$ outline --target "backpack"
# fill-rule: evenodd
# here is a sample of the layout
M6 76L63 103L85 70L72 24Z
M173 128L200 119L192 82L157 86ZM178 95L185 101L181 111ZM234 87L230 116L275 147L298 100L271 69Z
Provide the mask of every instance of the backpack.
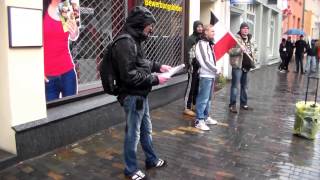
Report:
M119 95L120 89L119 82L120 84L120 76L118 68L116 63L114 63L115 59L113 59L112 54L112 50L113 46L118 40L122 39L127 38L133 41L132 37L128 34L122 34L117 37L107 46L103 56L103 58L101 62L100 68L99 68L102 85L105 93L116 96ZM134 43L135 47L135 51L137 51L135 41Z

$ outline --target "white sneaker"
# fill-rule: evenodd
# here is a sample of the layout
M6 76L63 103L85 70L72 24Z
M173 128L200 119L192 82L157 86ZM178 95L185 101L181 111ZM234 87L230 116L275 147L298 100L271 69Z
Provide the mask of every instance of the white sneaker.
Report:
M208 117L205 121L206 124L209 125L216 125L218 122L210 117Z
M206 125L207 124L203 121L205 120L196 120L195 128L197 128L201 130L207 131L211 129Z

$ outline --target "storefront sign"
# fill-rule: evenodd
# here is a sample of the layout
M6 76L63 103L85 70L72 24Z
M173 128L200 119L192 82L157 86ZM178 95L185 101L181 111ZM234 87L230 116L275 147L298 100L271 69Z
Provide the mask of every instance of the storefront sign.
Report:
M255 0L230 0L230 4L254 4Z
M40 9L35 9L19 7L8 6L8 16L9 46L10 48L21 47L42 47L42 41L43 43L42 34L42 10Z
M154 8L158 8L170 11L176 11L180 12L182 11L182 7L177 5L164 3L160 1L158 2L159 1L145 0L144 3L145 6L154 7Z

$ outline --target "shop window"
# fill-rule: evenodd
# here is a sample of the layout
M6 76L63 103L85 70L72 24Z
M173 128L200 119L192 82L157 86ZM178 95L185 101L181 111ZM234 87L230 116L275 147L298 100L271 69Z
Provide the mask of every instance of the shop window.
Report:
M249 26L250 32L253 36L254 38L255 34L255 24L254 26L255 22L255 15L253 14L247 14L247 22Z
M267 44L267 48L268 47L270 51L270 55L273 55L274 46L275 46L274 44L275 40L274 42L275 36L275 29L276 15L273 14L271 17L269 29L269 40Z
M102 91L100 78L98 68L103 57L103 53L106 47L112 40L116 36L120 33L124 24L126 16L128 12L128 8L131 8L135 5L144 5L142 0L130 0L126 1L122 0L80 0L79 5L80 3L80 32L76 41L69 41L69 49L75 66L75 70L77 77L78 94L71 97L71 98L100 91ZM148 7L154 14L157 20L157 22L153 36L144 43L144 47L146 50L146 58L156 61L174 66L180 64L182 62L182 49L183 39L182 35L183 25L183 13L182 9L184 1L182 0L163 0L162 3L173 5L178 8L173 10L164 9L157 7ZM61 2L68 1L70 4L75 0L66 0ZM151 0L153 2L159 2L161 1ZM170 6L162 6L166 8Z
M125 20L125 4L123 0L81 0L81 7L86 8L92 9L94 13L81 13L81 30L79 38L77 41L71 43L70 49L74 58L75 63L78 77L79 91L86 90L95 86L93 85L100 86L100 79L99 74L97 70L99 64L102 59L104 50L107 44L109 44L114 37L120 32Z
M145 5L154 15L157 21L157 22L153 36L147 40L144 44L144 48L146 52L146 58L155 61L167 64L174 66L183 63L182 56L183 52L182 50L183 38L182 34L183 28L183 13L182 8L185 0L164 0L160 1L154 0L150 0L147 2L156 2L161 3L161 5L153 6L144 4L145 0L137 0L138 5ZM169 7L173 9L165 9Z
M101 85L98 68L103 56L104 49L121 30L125 20L126 10L127 4L122 0L81 0L77 2L80 15L78 23L79 29L79 33L78 38L74 41L69 40L69 49L75 68L77 79L76 78L77 92L69 94L74 97L88 90L99 89ZM76 10L73 6L74 0L65 0L57 7L62 17L62 10L67 10L70 14ZM60 93L59 97L55 97L53 100L60 99L63 93ZM49 33L45 33L44 36L49 36ZM49 78L48 82L52 82ZM66 18L72 18L71 16Z

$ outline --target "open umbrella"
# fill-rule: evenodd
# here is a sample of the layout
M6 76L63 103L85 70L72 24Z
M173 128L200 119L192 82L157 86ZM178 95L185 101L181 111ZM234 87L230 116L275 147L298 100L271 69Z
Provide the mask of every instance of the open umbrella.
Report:
M304 35L305 34L303 30L292 28L293 29L289 29L283 34L292 35Z

